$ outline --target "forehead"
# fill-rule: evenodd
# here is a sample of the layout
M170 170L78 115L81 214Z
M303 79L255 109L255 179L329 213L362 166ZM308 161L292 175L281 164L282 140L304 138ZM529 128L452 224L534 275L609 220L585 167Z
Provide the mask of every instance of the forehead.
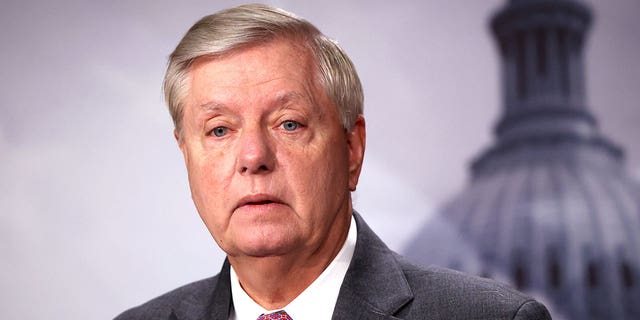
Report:
M309 51L302 46L292 41L286 40L275 40L263 44L259 44L236 50L221 56L205 56L195 59L190 68L189 77L191 87L197 91L201 86L210 87L251 87L277 80L288 80L301 83L305 85L314 82L314 75L315 65Z

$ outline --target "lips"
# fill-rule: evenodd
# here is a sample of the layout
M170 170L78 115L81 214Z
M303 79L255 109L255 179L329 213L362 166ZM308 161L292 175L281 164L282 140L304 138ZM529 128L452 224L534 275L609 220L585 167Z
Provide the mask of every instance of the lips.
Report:
M284 202L278 198L272 195L266 194L257 194L255 195L251 195L241 198L238 202L234 211L238 209L243 207L256 206L261 206L275 204L284 204Z

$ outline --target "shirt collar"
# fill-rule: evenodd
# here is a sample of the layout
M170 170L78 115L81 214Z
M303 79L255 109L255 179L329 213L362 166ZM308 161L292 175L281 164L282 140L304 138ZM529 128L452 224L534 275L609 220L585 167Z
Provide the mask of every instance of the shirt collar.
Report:
M292 319L331 319L341 286L354 253L357 237L357 227L353 216L352 216L347 237L341 249L333 260L314 282L284 308L276 310L266 310L259 305L249 297L240 285L238 278L232 266L230 270L232 298L234 307L231 311L230 320L255 320L262 314L269 313L280 310L284 310L290 315ZM323 301L323 303L318 303L318 301Z

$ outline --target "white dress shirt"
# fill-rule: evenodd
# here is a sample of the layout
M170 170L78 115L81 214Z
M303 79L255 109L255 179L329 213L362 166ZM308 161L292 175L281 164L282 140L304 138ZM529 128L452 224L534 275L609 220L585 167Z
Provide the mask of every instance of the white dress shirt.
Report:
M267 314L280 310L284 310L290 315L293 320L320 319L331 319L341 286L354 253L357 236L357 229L354 218L352 217L347 237L341 249L333 260L323 272L309 286L284 308L273 310L267 310L258 304L241 288L237 275L231 265L230 272L231 289L234 308L232 308L229 318L231 320L255 320L262 314Z

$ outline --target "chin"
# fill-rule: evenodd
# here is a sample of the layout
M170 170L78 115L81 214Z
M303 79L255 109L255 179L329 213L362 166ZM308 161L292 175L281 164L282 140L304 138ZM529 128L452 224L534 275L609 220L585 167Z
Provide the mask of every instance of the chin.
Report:
M281 256L286 254L295 250L297 242L292 237L281 233L269 235L268 233L260 235L254 234L250 235L237 245L238 253L242 255L254 257L260 257Z

